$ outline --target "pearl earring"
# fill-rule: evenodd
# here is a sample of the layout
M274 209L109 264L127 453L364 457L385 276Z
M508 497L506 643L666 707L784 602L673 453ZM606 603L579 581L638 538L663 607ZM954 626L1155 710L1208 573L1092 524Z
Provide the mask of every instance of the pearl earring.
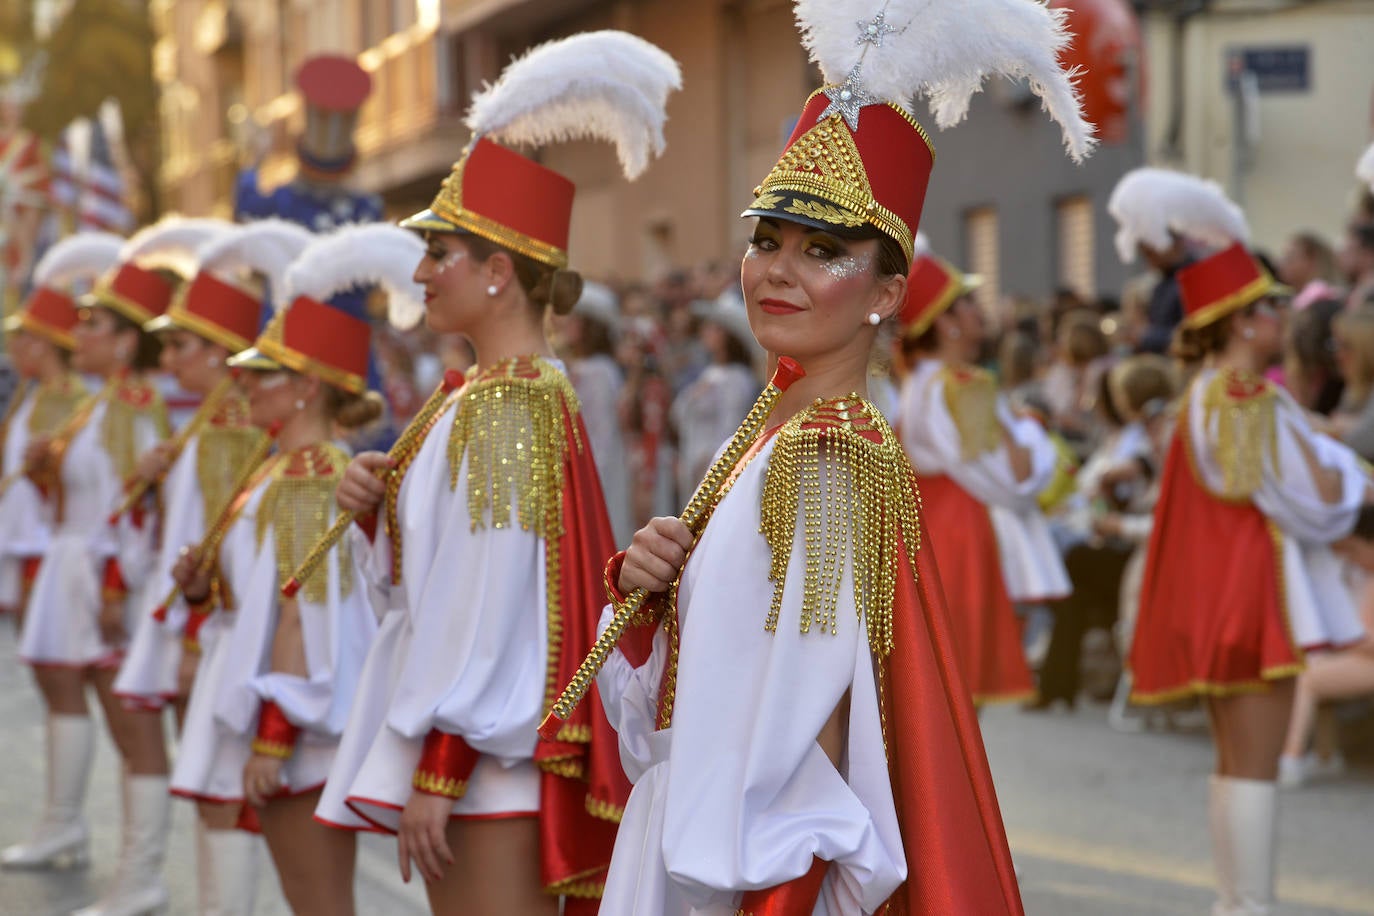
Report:
M494 297L498 294L499 290L495 284L488 286L487 291L488 296Z
M304 410L306 406L306 402L302 399L296 399L295 406L296 410L300 411Z
M882 320L881 316L876 312L870 312L867 318L868 324L872 326L878 326Z
M1249 340L1255 338L1255 332L1253 328L1246 327L1242 329L1241 335L1243 339Z

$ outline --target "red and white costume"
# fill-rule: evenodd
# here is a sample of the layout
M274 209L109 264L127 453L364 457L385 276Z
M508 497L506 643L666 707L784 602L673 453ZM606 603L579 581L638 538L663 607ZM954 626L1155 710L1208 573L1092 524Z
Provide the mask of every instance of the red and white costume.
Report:
M300 732L294 751L283 767L284 791L294 795L318 789L326 778L347 716L359 670L377 624L346 548L332 551L320 573L294 598L299 604L308 673L307 678L271 672L267 664L276 628L283 583L334 518L333 494L349 457L333 445L318 445L268 458L248 488L234 497L234 520L220 547L221 592L233 605L204 609L205 620L193 619L188 632L201 644L203 656L193 685L171 786L173 794L213 802L237 802L243 799L243 769L251 753L262 705L271 701Z
M913 913L1019 913L1019 899L972 705L968 700L910 468L891 429L867 400L850 398L820 402L753 446L714 510L685 567L674 596L657 602L664 616L647 663L638 666L618 650L598 679L608 713L619 732L622 761L635 785L621 826L601 913L730 916L738 912L876 913L887 903ZM756 895L814 874L824 868L815 909L767 909ZM849 705L841 766L835 767L815 739L845 697ZM872 525L888 511L894 528L871 540ZM891 576L890 606L877 581ZM778 570L779 550L790 550L790 559ZM867 583L866 596L856 593L855 580ZM788 482L802 491L789 503Z

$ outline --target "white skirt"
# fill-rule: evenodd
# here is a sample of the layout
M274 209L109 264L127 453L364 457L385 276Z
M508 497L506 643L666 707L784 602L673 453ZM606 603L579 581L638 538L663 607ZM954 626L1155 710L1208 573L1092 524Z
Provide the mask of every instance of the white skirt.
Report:
M394 608L383 618L361 673L350 716L315 816L324 824L358 830L381 830L393 833L398 829L400 814L413 792L413 776L423 749L423 738L407 739L388 726L386 719L412 636L407 611ZM539 772L531 760L520 761L510 766L483 754L472 773L465 796L454 803L452 817L489 818L531 816L539 809Z
M159 580L150 579L140 595L131 604L142 612L136 612L132 638L114 685L114 693L125 702L140 708L155 710L162 708L177 695L178 678L184 645L182 632L186 615L184 608L171 608L167 621L159 621L152 615L158 603L165 599L167 590Z
M72 534L58 534L52 540L33 587L19 646L19 656L28 664L79 667L116 664L121 656L120 648L105 643L100 634L99 617L102 602L101 559L91 548L88 538Z
M1034 604L1067 597L1073 589L1061 556L1046 518L1037 512L1022 515L1000 506L989 506L989 513L996 535L1003 574L1009 597L1016 603Z
M218 612L204 624L199 633L203 654L192 689L171 779L171 794L200 801L219 803L243 802L244 798L242 782L244 766L252 755L251 744L254 734L233 731L217 718L214 711L219 688L230 676L238 676L240 667L255 661L231 658L229 632L233 625L233 614ZM293 755L283 766L284 790L292 796L318 789L324 782L337 750L337 741L302 730Z

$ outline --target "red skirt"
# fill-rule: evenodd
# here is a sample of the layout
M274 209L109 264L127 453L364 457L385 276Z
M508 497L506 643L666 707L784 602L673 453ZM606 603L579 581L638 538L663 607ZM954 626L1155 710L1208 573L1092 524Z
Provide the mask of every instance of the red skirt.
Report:
M1303 656L1291 634L1283 593L1280 533L1252 502L1225 501L1207 490L1199 481L1192 464L1186 432L1181 428L1170 450L1154 518L1130 660L1133 677L1133 702L1162 703L1192 695L1223 695L1263 689L1268 681L1294 676L1304 668Z
M1033 681L1022 646L1022 629L1004 583L996 534L986 508L946 475L918 477L925 534L939 570L960 667L976 704L1023 699L1033 694Z

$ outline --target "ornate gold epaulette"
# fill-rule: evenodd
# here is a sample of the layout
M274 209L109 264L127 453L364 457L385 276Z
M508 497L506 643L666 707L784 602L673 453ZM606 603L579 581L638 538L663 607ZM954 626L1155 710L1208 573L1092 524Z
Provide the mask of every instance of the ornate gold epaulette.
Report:
M774 595L765 628L776 633L800 513L806 554L805 577L800 629L806 634L813 626L836 633L839 588L847 569L852 571L857 614L867 625L871 649L878 658L886 657L893 645L891 614L902 541L911 557L920 546L918 499L914 472L893 431L876 407L856 395L816 403L792 418L779 430L764 481L760 529L772 551L770 578L774 583Z
M257 513L257 542L261 546L270 526L274 535L279 582L286 582L331 524L336 489L348 464L348 455L332 444L322 443L303 448L284 456L274 471ZM353 572L345 539L335 548L338 552L341 597L349 596L353 587ZM328 576L318 575L307 580L301 593L304 600L322 604L327 598Z
M34 406L28 419L28 429L31 434L43 434L53 432L68 418L87 395L87 390L80 377L74 373L67 373L50 383L39 386L35 392Z
M565 426L580 411L577 398L565 375L539 356L505 360L478 375L461 391L448 443L451 489L456 491L465 457L468 508L474 530L485 525L501 530L514 524L549 540L562 535L562 491L569 442L580 453L584 447L575 423Z
M121 480L127 479L133 474L138 456L135 428L138 418L149 417L154 422L159 439L166 438L170 430L165 404L158 389L140 375L131 375L114 383L104 418L102 432L102 444L111 458L115 469Z
M247 462L252 459L265 434L249 423L249 412L246 398L235 392L229 392L217 406L214 414L199 434L196 445L196 472L207 525L231 497L234 485L241 475Z
M960 436L961 458L971 460L998 448L1002 437L997 414L997 385L992 375L986 371L975 367L947 365L940 370L939 377L943 384L945 405Z
M1278 455L1276 419L1278 391L1262 376L1238 370L1222 369L1208 382L1203 394L1205 428L1216 430L1216 459L1223 475L1222 497L1241 500L1252 495L1262 482L1265 454L1277 469Z

